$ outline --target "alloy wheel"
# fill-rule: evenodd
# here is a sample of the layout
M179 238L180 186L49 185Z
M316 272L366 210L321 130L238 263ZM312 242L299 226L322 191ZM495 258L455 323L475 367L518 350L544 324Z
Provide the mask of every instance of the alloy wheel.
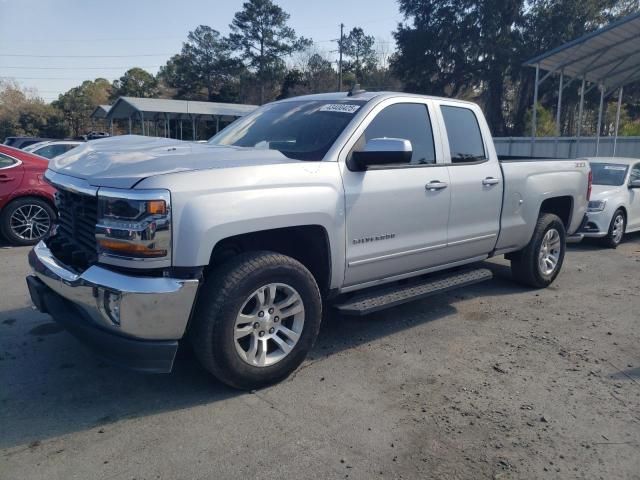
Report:
M265 367L273 365L279 362L289 355L298 342L302 333L305 317L304 305L300 294L291 286L281 283L271 283L254 291L244 302L236 318L234 329L234 342L236 350L241 359L250 365L257 367Z
M51 218L45 209L39 205L31 204L26 204L17 208L11 215L9 225L13 233L20 239L30 241L38 239L47 234L51 226Z
M551 228L545 234L541 243L538 260L541 273L548 276L552 274L558 266L561 250L561 238L559 233L555 228Z

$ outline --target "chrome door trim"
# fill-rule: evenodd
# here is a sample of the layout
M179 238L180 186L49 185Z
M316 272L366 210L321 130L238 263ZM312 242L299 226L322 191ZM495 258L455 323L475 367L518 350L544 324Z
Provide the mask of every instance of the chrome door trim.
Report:
M365 264L391 259L438 249L451 246L455 246L476 241L484 240L497 237L497 234L489 234L486 235L470 238L454 242L450 242L445 244L441 244L404 251L394 253L381 256L368 258L349 262L347 266L351 267L358 266Z
M484 240L492 238L497 237L497 234L489 234L487 235L479 236L465 239L453 242L449 242L446 246L455 246L476 241Z
M340 293L347 293L366 288L380 285L396 281L418 276L468 264L482 261L488 258L488 254L480 256L432 267L379 279L374 280L341 288L339 290Z
M415 254L446 247L448 244L439 244L432 246L419 248L405 251L397 252L385 255L358 260L352 261L348 263L348 267L352 267L375 262L380 261L396 258L403 256Z

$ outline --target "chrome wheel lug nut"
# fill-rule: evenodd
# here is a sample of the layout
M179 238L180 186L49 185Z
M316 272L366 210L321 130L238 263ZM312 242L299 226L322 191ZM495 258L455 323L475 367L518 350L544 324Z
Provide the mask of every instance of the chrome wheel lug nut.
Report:
M253 328L256 329L260 328L259 327L259 323L257 322L256 322L253 324Z
M274 312L274 308L271 308L268 310L269 314L275 313Z
M274 322L279 322L279 317L277 316L275 317L274 318Z
M273 334L275 330L273 327L269 329L269 333L272 334Z
M262 337L266 334L265 333L264 331L260 331L259 334L260 337Z
M258 316L262 318L263 316L264 318L264 311L259 311L258 314Z

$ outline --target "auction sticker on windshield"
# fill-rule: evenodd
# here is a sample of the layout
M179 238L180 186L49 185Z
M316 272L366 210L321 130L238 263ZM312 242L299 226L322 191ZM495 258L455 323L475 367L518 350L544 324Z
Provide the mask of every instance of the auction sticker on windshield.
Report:
M352 114L356 112L360 107L359 105L347 104L326 104L321 107L318 111L338 112Z
M603 168L606 170L624 171L628 167L624 166L607 165Z

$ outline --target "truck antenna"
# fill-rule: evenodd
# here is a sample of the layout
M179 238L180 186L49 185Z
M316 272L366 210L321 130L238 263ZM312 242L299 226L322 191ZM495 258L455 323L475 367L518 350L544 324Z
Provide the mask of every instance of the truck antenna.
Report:
M354 83L347 96L351 97L352 96L358 95L358 94L366 92L366 90L360 88L360 84L358 83Z

